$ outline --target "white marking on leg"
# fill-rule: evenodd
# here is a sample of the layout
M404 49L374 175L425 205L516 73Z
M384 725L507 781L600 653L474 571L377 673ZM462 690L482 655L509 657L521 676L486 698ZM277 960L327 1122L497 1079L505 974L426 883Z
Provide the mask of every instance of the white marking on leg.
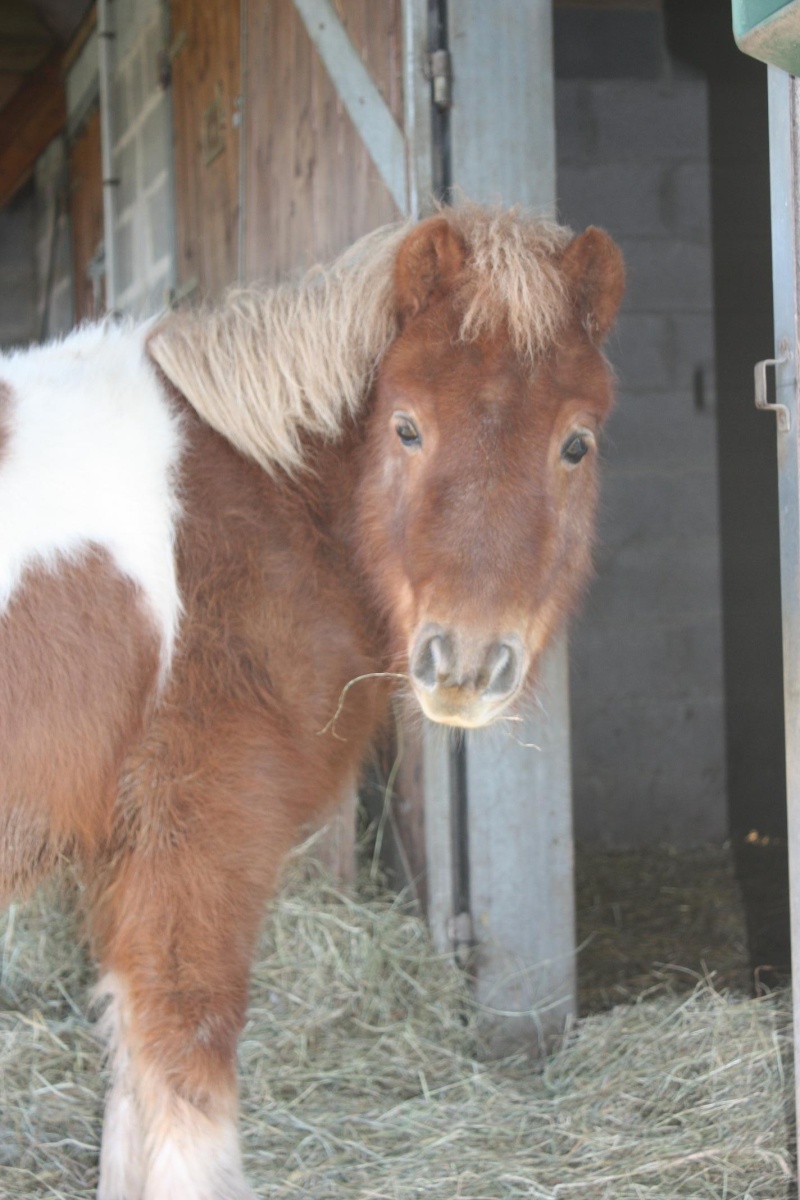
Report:
M154 1066L141 1070L135 1059L131 1034L131 1015L124 984L114 973L109 973L97 988L96 999L109 1001L98 1025L107 1043L112 1079L106 1106L100 1161L98 1200L256 1200L242 1173L236 1124L237 1110L236 1097L226 1090L212 1116L177 1095Z
M165 1098L160 1116L150 1126L147 1141L149 1166L143 1200L174 1200L177 1196L183 1200L256 1200L243 1175L236 1126L232 1118L210 1118L184 1100L171 1095Z
M142 1200L144 1185L144 1146L139 1116L136 1105L127 1037L127 1015L121 982L110 973L99 983L95 996L96 1001L107 1000L107 1006L99 1023L99 1029L106 1043L112 1079L106 1101L100 1159L98 1200Z

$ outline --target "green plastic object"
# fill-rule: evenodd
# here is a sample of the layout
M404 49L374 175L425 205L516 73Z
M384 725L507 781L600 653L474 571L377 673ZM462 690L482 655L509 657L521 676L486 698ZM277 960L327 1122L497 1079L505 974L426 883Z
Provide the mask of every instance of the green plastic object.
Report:
M732 0L734 37L740 49L745 53L766 63L777 66L795 75L800 75L800 0Z

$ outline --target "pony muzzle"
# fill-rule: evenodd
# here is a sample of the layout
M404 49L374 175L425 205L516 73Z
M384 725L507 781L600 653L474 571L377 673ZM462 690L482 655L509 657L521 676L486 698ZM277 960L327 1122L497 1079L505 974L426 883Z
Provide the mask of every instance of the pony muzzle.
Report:
M464 728L478 728L489 724L500 717L521 690L527 672L528 656L520 639L515 634L488 639L429 623L422 628L413 642L410 658L410 674L415 693L422 710L429 719L442 724Z

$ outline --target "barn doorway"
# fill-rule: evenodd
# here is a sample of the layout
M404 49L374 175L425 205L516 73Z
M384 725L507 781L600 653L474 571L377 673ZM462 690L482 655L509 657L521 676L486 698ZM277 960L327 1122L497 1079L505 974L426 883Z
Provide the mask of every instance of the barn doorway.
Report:
M629 291L612 357L620 379L620 406L609 436L597 579L571 643L576 834L585 851L666 844L679 848L716 844L731 859L744 907L751 981L770 984L789 979L789 943L777 482L774 423L753 406L753 365L773 352L767 68L741 54L733 41L728 0L665 0L597 5L555 0L559 215L571 224L603 223L622 244L629 268ZM690 869L713 880L716 860L699 857Z

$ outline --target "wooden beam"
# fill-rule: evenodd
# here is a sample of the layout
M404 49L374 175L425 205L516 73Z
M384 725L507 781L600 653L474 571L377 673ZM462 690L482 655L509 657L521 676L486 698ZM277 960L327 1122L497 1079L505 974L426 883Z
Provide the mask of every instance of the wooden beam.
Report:
M63 55L61 65L62 71L65 77L76 60L97 25L97 9L93 5L77 29Z
M66 101L64 81L60 63L60 51L50 55L46 61L19 89L0 113L0 208L6 204L30 176L37 160L50 142L64 127L66 120Z
M407 206L400 206L405 215L418 219L433 211L433 176L431 98L431 83L426 70L428 63L428 0L402 0L404 52L404 134L407 146Z
M23 38L9 38L0 42L0 71L5 72L17 71L26 74L30 73L38 69L47 58L52 49L53 42L44 42Z
M42 21L30 3L25 0L5 0L0 6L0 71L16 71L26 74L36 69L43 63L55 46L57 39Z
M575 1011L575 950L567 646L563 636L545 655L538 670L537 693L544 701L504 741L471 731L465 735L466 843L468 847L468 877L462 890L468 895L477 997L484 1009L487 1041L497 1053L546 1045L550 1035L562 1033L566 1019ZM453 57L453 100L450 115L452 183L477 202L520 203L539 213L554 213L556 173L551 0L460 0L448 6L448 35Z
M21 72L7 72L0 70L0 111L8 103L14 94L22 85L25 81L26 77L25 73Z

